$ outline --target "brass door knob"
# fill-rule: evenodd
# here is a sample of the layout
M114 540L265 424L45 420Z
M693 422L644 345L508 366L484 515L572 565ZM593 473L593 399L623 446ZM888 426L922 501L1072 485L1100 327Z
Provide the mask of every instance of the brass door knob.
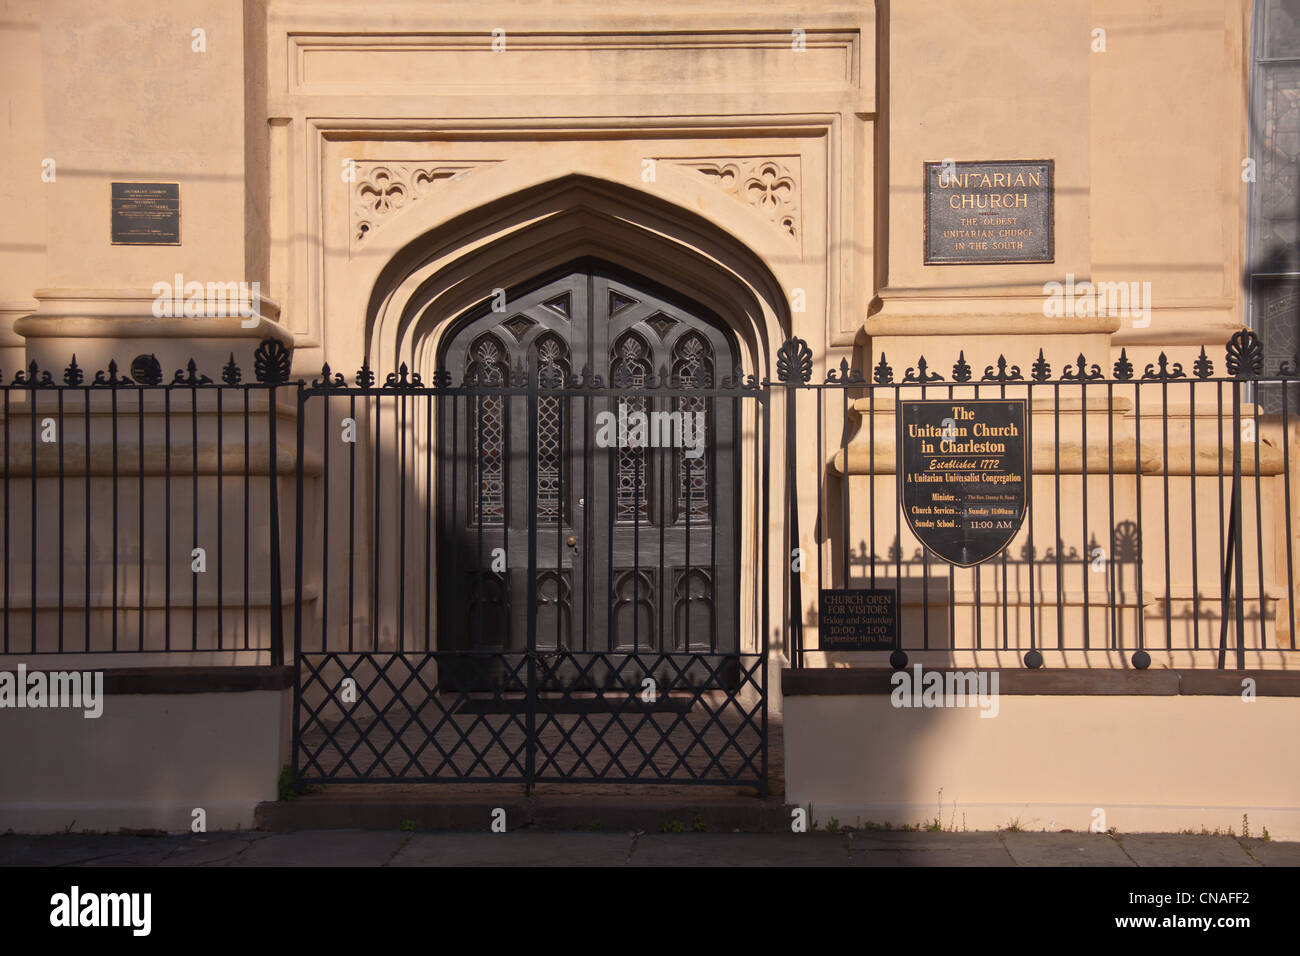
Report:
M569 535L566 540L566 544L571 548L576 548L577 544L577 540L575 536Z

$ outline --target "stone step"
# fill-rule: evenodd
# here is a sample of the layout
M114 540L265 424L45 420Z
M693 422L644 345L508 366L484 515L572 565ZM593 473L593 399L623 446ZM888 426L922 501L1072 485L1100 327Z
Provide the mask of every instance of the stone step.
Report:
M278 832L313 829L448 830L491 832L495 810L503 809L506 829L575 830L594 832L746 832L789 832L793 808L777 797L759 798L754 791L713 793L699 791L665 794L627 791L661 788L625 786L616 794L581 794L568 785L551 794L540 788L528 798L518 786L491 786L457 791L435 785L421 785L416 789L385 785L380 792L358 793L356 787L329 788L291 800L260 803L255 811L258 828Z

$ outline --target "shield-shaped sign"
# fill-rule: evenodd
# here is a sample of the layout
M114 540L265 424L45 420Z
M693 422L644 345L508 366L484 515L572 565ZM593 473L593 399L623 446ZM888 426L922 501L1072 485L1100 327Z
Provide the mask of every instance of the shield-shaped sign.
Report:
M1029 474L1026 435L1027 402L1022 399L947 399L898 402L898 474L900 506L912 531L929 550L943 560L960 567L973 567L1001 553L1020 529L1024 518Z

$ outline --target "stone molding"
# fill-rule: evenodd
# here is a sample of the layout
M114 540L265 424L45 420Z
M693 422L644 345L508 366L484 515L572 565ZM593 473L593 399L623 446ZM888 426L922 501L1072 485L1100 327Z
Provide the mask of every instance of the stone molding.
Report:
M104 693L113 695L147 694L235 693L267 690L278 691L292 688L293 667L285 665L233 666L128 667L104 669ZM76 656L69 654L68 665L73 668L85 669ZM42 668L29 668L27 674L41 672Z
M798 245L802 242L802 182L800 156L777 156L773 157L730 157L693 160L673 160L674 164L694 170L729 195L757 210L787 237Z
M165 369L181 369L193 358L201 371L215 378L229 358L246 371L254 367L254 353L263 339L274 339L293 350L295 333L280 323L280 305L276 301L260 295L256 321L246 325L240 315L160 317L153 315L154 292L143 289L36 289L37 309L14 322L14 332L22 338L23 366L34 360L45 369L63 369L74 355L83 369L106 369L112 360L123 370L140 354L154 354Z
M349 240L351 250L363 242L393 216L433 192L443 184L462 181L478 168L495 164L501 160L471 161L431 161L420 163L384 161L355 161L356 178L349 193L351 230Z
M155 317L152 311L155 295L147 290L38 289L35 293L39 306L14 322L14 331L26 341L37 339L228 339L260 341L265 338L274 338L292 347L294 334L279 323L280 309L277 301L260 296L258 321L254 325L244 326L239 316L213 317Z
M1214 695L1241 696L1242 679L1248 677L1256 680L1256 692L1258 696L1300 697L1300 672L1271 670L1186 670L1158 669L1138 671L1112 669L1032 670L1021 668L981 668L950 665L946 668L924 665L924 671L958 670L979 670L998 673L998 694L1024 696L1145 696ZM783 669L781 675L783 696L889 694L895 689L890 680L894 670L885 667Z
M147 337L160 336L194 338L221 337L264 337L268 334L292 343L291 333L279 325L280 304L265 295L259 297L259 324L254 327L243 327L238 316L216 317L158 317L153 314L153 304L157 297L150 289L91 289L45 288L33 292L39 306L15 323L15 330L25 337L81 337L101 331L115 337Z

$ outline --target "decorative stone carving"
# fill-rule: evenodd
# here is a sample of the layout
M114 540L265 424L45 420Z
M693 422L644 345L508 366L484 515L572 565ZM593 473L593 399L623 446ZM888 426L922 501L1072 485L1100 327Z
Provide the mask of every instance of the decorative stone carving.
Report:
M462 180L478 168L493 164L498 161L461 161L440 163L372 162L359 160L356 164L356 178L350 197L352 231L351 240L353 245L359 244L386 222L391 215L427 195L440 184Z
M800 160L798 156L767 157L742 157L676 161L681 165L695 170L731 196L759 210L771 222L796 243L801 240Z

